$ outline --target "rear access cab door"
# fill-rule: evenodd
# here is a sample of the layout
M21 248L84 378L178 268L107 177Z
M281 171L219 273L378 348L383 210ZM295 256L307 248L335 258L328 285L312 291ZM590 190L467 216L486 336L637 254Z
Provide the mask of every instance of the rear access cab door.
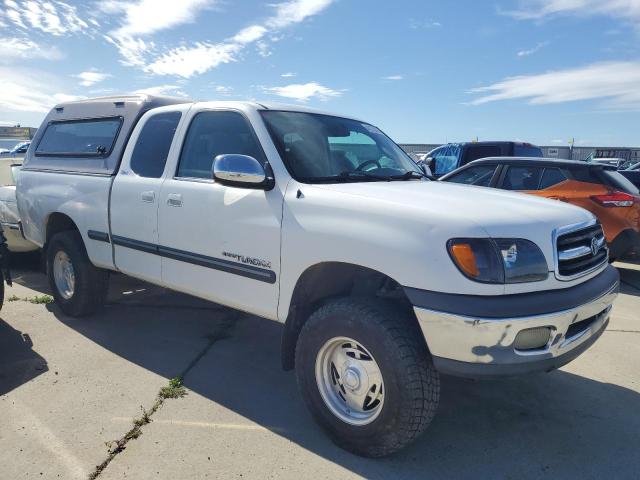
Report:
M190 108L189 104L152 109L141 118L133 132L123 156L122 163L112 186L110 206L111 240L113 244L115 264L121 272L152 282L161 283L161 259L158 253L158 209L160 189L163 182L168 158L179 151L181 131L184 125L183 118Z

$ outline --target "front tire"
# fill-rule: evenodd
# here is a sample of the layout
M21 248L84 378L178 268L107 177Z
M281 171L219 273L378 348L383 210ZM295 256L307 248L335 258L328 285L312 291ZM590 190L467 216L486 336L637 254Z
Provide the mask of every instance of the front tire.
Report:
M50 287L57 304L65 314L75 317L85 316L95 312L104 304L108 291L108 281L109 275L107 271L95 267L90 261L87 255L82 238L77 231L65 231L54 235L48 243L47 254L47 271Z
M408 445L426 429L435 414L439 398L439 376L432 364L421 333L408 314L402 312L400 307L370 299L345 298L327 304L312 314L301 331L296 348L296 375L304 399L314 417L337 445L356 454L368 457L381 457L392 453Z

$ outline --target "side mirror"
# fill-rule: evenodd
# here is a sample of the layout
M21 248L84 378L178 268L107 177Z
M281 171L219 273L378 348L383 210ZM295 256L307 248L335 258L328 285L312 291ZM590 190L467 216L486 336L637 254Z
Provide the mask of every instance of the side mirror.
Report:
M223 154L215 157L213 162L212 173L212 178L222 184L236 187L269 190L274 187L274 178L270 171L268 164L264 166L253 157L239 154Z

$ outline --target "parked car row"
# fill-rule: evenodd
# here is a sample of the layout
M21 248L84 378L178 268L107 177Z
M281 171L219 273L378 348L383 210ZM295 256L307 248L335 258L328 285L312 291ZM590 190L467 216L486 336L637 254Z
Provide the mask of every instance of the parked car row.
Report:
M537 146L528 143L516 142L469 142L465 143L449 143L439 147L426 154L424 159L420 159L424 164L436 178L446 174L477 159L489 157L543 157L542 150Z
M577 206L519 193L428 180L420 167L377 127L355 118L331 115L302 107L250 102L202 102L137 95L62 103L50 111L36 135L17 178L17 204L26 238L44 250L50 288L61 311L73 316L89 315L101 307L107 295L110 272L119 272L282 323L281 355L283 368L295 370L301 393L315 419L337 444L357 454L376 457L391 454L413 441L431 422L439 401L439 374L473 377L516 375L559 368L585 351L605 330L619 286L618 270L610 266L605 232L593 213ZM449 145L432 153L438 176L458 167L473 169L472 160L496 153L540 156L537 148L524 143ZM590 182L570 166L522 174L487 163L485 170L466 173L483 184L535 190L561 175L580 184ZM602 189L592 191L604 208L623 201Z
M538 196L565 202L584 208L594 214L602 224L610 251L610 256L612 260L634 253L640 245L640 192L633 184L613 168L602 163L532 158L485 158L471 163L444 176L440 180L444 181L523 192Z
M24 157L28 149L31 142L29 141L24 141L17 144L13 147L9 149L0 149L0 158L6 157L19 158Z

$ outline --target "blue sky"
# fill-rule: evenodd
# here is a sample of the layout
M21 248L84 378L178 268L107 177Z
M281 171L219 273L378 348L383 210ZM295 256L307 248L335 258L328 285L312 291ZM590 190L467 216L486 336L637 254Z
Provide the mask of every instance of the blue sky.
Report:
M136 91L186 96L197 99L252 99L304 104L363 118L379 126L399 142L433 143L481 139L522 140L547 145L564 145L574 136L578 145L640 145L640 0L412 0L377 1L363 0L109 0L82 2L48 0L0 0L0 122L38 126L47 110L58 101Z

